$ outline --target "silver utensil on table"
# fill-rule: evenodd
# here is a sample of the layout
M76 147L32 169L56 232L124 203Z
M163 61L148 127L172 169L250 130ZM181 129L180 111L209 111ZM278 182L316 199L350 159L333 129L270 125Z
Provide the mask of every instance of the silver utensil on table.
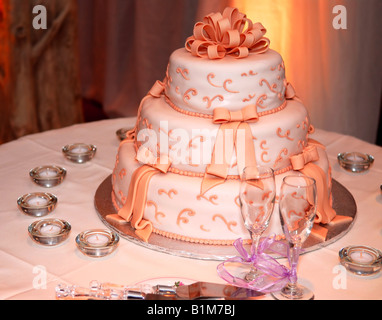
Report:
M139 286L124 286L108 283L99 283L93 280L87 288L76 286L72 286L61 284L56 287L56 298L59 300L186 300L205 299L238 300L257 299L262 297L264 293L259 292L226 284L221 284L206 282L198 282L188 285L173 286L167 285L160 285L151 286L147 285Z

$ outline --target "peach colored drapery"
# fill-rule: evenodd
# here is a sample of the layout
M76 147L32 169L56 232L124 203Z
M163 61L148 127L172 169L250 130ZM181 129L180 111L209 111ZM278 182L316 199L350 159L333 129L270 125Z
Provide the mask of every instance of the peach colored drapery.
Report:
M381 108L382 72L382 44L381 39L382 21L379 16L382 11L382 2L378 0L263 0L232 0L231 4L246 12L250 19L261 22L267 29L267 36L271 41L270 47L281 53L285 62L287 78L294 86L298 95L309 110L313 124L318 128L355 136L370 142L376 141ZM346 21L335 19L346 10ZM336 29L336 22L341 23L347 29Z
M314 125L318 128L349 134L370 142L374 142L377 134L381 95L381 42L379 36L382 21L379 17L382 2L378 0L245 0L209 1L183 0L171 1L141 0L137 1L129 0L80 0L80 24L82 80L85 96L95 99L102 103L107 114L111 117L134 116L140 100L147 92L155 81L163 79L169 56L173 50L184 45L184 40L192 34L193 24L208 13L222 11L227 4L238 8L254 22L261 22L267 30L267 36L270 40L270 47L280 52L285 60L287 78L296 88L297 94L308 108ZM335 29L332 24L337 14L333 13L333 9L337 4L346 7L347 29Z
M271 40L271 46L282 54L286 63L288 80L295 85L297 92L308 108L316 127L352 135L374 143L380 116L382 61L379 56L381 51L380 31L382 22L378 15L382 8L381 0L263 0L165 0L77 0L80 11L79 22L83 96L101 102L110 117L135 115L140 100L156 80L162 79L169 54L176 48L183 45L183 40L192 33L192 24L208 13L222 11L228 2L247 14L252 20L262 22L267 29L267 35ZM336 30L332 25L336 15L332 9L338 5L343 5L347 11L347 30ZM7 120L15 110L1 106L0 129L8 135L11 131L11 123ZM6 99L6 91L0 89L0 100ZM3 12L0 23L6 22L7 17ZM2 77L8 71L2 67ZM33 0L32 4L40 1Z
M109 117L136 116L140 100L145 96L156 80L163 80L169 57L172 51L184 45L187 37L192 33L194 23L210 12L222 11L228 5L228 0L107 0L79 0L79 23L83 94L87 98L95 100L103 104L105 111Z

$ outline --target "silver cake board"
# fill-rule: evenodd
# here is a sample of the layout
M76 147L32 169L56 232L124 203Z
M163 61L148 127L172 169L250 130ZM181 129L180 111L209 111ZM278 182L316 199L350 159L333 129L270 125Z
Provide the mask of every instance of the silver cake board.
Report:
M224 261L238 255L236 250L233 245L206 245L171 239L152 233L147 243L142 241L135 233L129 223L123 224L113 223L105 217L110 214L116 214L117 212L113 205L111 197L112 187L111 174L98 187L95 194L94 202L97 213L102 222L109 228L117 233L123 238L143 247L153 250L182 257L204 260ZM322 248L336 241L342 237L350 230L356 219L357 209L356 203L350 192L340 183L333 179L332 187L333 203L333 207L336 211L338 215L348 216L354 219L350 222L346 222L336 225L320 225L328 230L326 240L322 241L312 235L307 239L303 245L303 252L306 253ZM274 258L282 258L276 256Z

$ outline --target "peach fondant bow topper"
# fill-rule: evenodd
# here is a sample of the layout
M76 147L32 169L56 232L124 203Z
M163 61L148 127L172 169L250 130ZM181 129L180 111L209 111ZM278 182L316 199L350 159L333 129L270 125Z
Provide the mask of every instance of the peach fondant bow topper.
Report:
M245 14L239 12L237 8L231 8L227 7L222 13L212 13L204 17L203 21L195 24L193 35L189 37L186 41L185 47L192 55L200 57L207 57L210 59L220 59L228 55L234 55L238 58L244 58L248 56L249 52L256 53L262 53L268 51L270 40L264 37L266 30L261 23L257 23L253 24L251 20L247 18Z

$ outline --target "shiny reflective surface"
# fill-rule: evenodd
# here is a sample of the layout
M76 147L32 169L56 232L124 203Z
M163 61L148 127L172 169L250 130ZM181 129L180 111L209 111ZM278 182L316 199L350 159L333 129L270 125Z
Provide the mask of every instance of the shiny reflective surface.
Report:
M341 167L348 171L359 173L368 170L373 163L374 161L374 157L368 154L364 154L359 152L344 152L346 153L341 153L337 155L338 161Z
M32 240L37 243L41 245L48 246L53 246L57 245L61 243L67 239L71 230L71 225L67 221L58 219L46 219L33 222L28 228L28 232Z
M63 147L62 150L66 158L73 162L78 163L84 163L91 160L95 155L97 150L96 146L95 146L91 144L80 143L76 143L74 144L69 144Z
M39 217L45 216L52 212L56 207L58 201L56 196L50 193L37 192L35 193L29 193L22 196L18 198L17 203L20 210L25 214L30 216Z
M80 233L76 238L76 243L78 248L81 252L87 256L94 257L102 257L108 255L114 251L118 245L119 241L119 237L116 233L109 230L97 229L92 230L88 230Z
M380 250L367 246L347 246L349 247L342 248L339 253L340 263L349 271L357 275L364 276L368 276L373 275L377 273L381 270L382 266L382 254Z
M35 169L30 170L29 174L33 182L40 186L50 188L59 185L64 179L66 175L66 169L58 166L50 165L45 165L47 166L42 166L34 168Z

